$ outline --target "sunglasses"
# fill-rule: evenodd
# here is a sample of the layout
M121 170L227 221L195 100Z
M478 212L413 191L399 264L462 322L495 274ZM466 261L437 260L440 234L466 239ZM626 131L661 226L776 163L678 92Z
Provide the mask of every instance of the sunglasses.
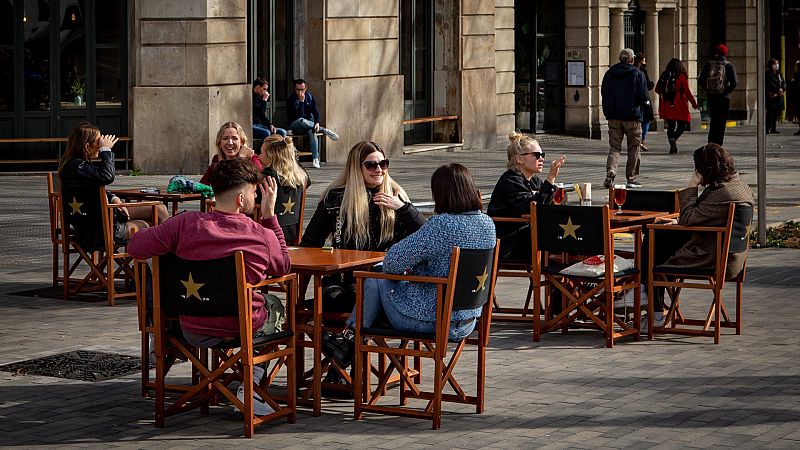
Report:
M541 159L545 158L545 152L528 152L524 153L521 153L520 156L534 155L537 158L535 159L543 158Z
M371 171L376 170L379 166L383 170L387 170L389 166L389 159L385 159L380 161L374 161L370 160L361 162L363 163L364 167Z

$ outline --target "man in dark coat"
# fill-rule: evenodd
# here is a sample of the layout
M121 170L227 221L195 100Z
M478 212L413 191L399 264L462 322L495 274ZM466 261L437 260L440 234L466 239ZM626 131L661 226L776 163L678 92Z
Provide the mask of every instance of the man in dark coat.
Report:
M619 55L619 62L611 67L604 76L601 87L602 103L603 111L609 125L609 141L610 149L608 154L604 186L608 188L613 185L617 170L623 136L627 137L627 155L626 170L627 186L632 188L641 187L637 182L642 131L642 119L641 106L649 100L646 79L642 72L633 65L635 55L631 49L623 49Z
M738 79L734 65L725 59L728 55L728 48L723 44L719 44L714 49L715 57L705 64L698 77L698 86L707 91L707 100L710 119L709 128L708 142L723 145L725 130L730 107L731 94L738 84ZM720 70L711 70L717 67L724 67L724 86L718 90L709 90L709 75Z

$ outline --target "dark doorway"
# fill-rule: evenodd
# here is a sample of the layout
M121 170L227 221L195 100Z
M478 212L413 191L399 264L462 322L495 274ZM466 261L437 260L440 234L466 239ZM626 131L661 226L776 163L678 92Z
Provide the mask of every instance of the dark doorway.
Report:
M251 78L262 77L268 81L270 94L267 110L268 115L277 127L285 128L289 125L286 118L286 100L292 89L293 57L293 8L294 2L290 0L256 0L250 5L254 22L250 28L253 35L250 41L255 44L251 47Z
M400 35L400 69L404 79L404 120L422 117L430 116L432 109L432 69L433 45L432 41L433 19L432 9L433 2L426 0L401 0L400 23L401 30ZM404 144L411 144L431 142L432 138L432 126L428 124L404 125Z
M634 53L645 52L646 37L645 32L645 16L639 5L639 1L633 0L628 2L628 9L623 12L624 34L624 42L625 48L633 49Z
M564 76L563 40L564 8L563 2L548 1L534 2L520 0L515 2L515 99L516 127L522 131L533 132L547 132L563 130Z

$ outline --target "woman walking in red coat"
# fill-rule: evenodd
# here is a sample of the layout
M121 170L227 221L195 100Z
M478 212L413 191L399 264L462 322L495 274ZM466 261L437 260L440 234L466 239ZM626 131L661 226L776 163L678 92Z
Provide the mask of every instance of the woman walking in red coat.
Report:
M656 93L660 95L659 111L661 118L667 122L667 133L671 154L677 153L677 147L676 143L678 139L688 127L691 120L687 102L691 103L694 110L698 109L697 103L689 88L687 75L685 67L679 59L674 58L669 61L666 69L661 75L655 89Z

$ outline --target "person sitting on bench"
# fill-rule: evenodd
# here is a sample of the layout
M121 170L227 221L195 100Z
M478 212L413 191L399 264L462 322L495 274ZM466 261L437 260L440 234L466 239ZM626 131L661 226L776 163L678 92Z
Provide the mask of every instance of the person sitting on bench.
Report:
M331 130L320 126L320 115L314 97L307 91L305 79L296 79L294 82L294 92L287 98L287 115L290 123L289 128L296 134L306 134L309 138L312 157L312 164L314 168L320 168L320 163L319 144L315 132L321 132L330 138L335 141L339 138L338 134Z

